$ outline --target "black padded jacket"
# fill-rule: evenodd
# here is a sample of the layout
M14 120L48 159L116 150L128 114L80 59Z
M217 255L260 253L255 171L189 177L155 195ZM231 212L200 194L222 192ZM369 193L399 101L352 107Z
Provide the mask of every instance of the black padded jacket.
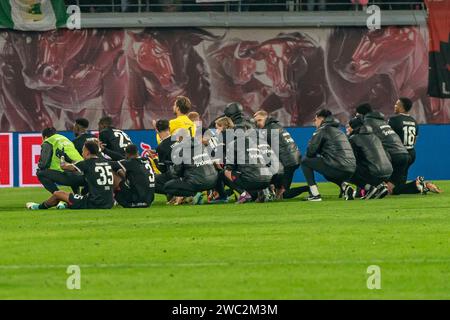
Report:
M307 157L311 158L319 156L323 158L326 165L335 169L351 173L355 172L356 168L356 161L353 150L347 137L339 128L339 121L331 115L330 117L325 118L320 127L316 130L308 144L307 153Z
M364 120L364 124L371 127L374 133L381 141L384 148L388 154L391 160L396 154L409 154L406 148L403 144L400 138L397 134L385 120L383 114L379 112L372 112L365 115Z
M274 133L278 136L278 157L285 168L288 167L299 166L301 159L301 154L297 145L294 140L288 132L280 125L278 121L272 118L267 118L264 129L266 129L267 139L268 143L272 148L272 150L276 151L275 142L271 140Z
M218 174L208 153L203 145L194 139L173 144L172 161L174 164L171 169L171 172L173 176L179 177L195 185L204 185L206 190L207 189L214 187L217 181Z
M373 176L380 178L390 177L392 175L393 169L388 156L380 140L373 132L372 128L366 125L365 125L353 132L349 139L355 155L358 167L360 166L364 168Z

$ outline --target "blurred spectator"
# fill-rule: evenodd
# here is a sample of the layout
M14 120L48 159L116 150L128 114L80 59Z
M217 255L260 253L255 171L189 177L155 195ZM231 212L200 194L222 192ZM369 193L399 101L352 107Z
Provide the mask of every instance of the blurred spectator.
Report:
M115 4L114 12L138 12L141 5L141 11L145 11L145 0L140 1L143 3L139 3L139 0L115 0L114 4Z
M308 6L307 4L307 9L308 11L321 10L325 10L325 0L307 0Z
M368 0L351 0L351 1L355 6L356 9L361 8L359 9L366 10L368 4Z
M80 7L81 12L85 13L88 12L93 12L93 7L91 11L91 7L92 1L80 0L70 0L65 2L68 5L79 5Z
M121 10L122 12L126 12L129 11L129 1L127 0L121 0Z
M245 8L241 11L286 11L287 9L287 5L288 1L284 0L275 0L267 1L263 2L259 0L243 0L242 3L242 7ZM267 3L267 5L256 5L263 3Z
M81 12L111 12L112 10L112 5L111 7L112 1L110 0L77 0L79 1L73 0L75 1L70 1L71 3L80 5Z
M398 10L409 10L413 9L413 5L409 4L403 4L406 2L412 2L412 0L392 0L388 2L394 3L392 4L391 5L391 9ZM447 1L449 0L445 0Z
M158 6L157 10L152 10L154 11L167 12L175 12L183 10L181 6L182 2L181 0L159 0L157 1L152 1L151 3L157 2Z
M368 4L368 0L351 0L352 3L355 4L363 5L364 6Z

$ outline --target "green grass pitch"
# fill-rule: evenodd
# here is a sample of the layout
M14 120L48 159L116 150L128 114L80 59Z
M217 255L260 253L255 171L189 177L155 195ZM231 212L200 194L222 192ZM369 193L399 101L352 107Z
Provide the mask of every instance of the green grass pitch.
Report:
M338 199L336 187L323 183L320 188L325 200L321 203L306 203L297 199L277 203L236 205L166 206L160 196L152 208L133 210L116 208L112 210L82 211L60 211L54 210L31 212L24 210L24 202L44 200L49 195L42 189L0 189L0 299L107 299L112 298L135 299L394 299L450 299L450 192L439 195L390 197L383 200L348 202ZM79 265L81 269L81 290L68 290L66 285L68 265ZM381 290L367 289L367 267L376 264L381 268ZM444 190L450 190L450 182L438 182Z

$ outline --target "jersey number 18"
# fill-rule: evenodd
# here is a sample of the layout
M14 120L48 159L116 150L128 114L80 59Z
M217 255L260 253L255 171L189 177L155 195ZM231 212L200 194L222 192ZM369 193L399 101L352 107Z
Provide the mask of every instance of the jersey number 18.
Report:
M407 147L413 147L415 143L416 133L416 128L413 126L405 126L403 127L404 135L403 144Z

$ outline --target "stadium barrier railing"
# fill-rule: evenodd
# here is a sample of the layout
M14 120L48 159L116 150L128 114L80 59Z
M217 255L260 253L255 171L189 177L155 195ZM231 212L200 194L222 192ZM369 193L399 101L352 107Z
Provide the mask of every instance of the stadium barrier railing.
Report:
M83 12L109 12L113 13L124 12L195 12L200 11L233 12L260 11L321 11L362 10L371 5L376 5L385 10L424 10L425 6L423 1L393 0L388 1L372 0L338 0L334 1L308 0L264 1L259 0L253 1L231 1L213 2L203 1L199 2L193 1L175 1L133 0L106 0L101 2L95 1L71 0L67 4L74 4L79 6Z

